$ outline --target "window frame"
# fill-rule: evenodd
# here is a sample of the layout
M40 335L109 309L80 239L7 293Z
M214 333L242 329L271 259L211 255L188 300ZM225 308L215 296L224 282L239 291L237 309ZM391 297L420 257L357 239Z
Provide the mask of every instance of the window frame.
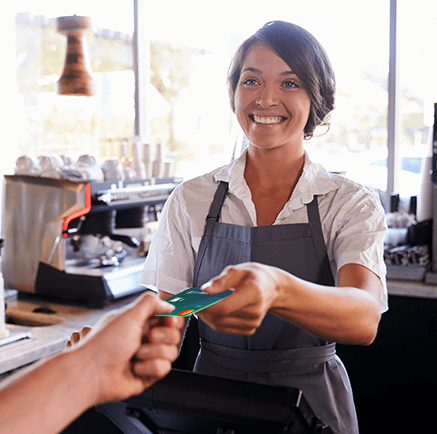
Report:
M385 194L381 199L386 210L390 201L390 197L397 189L401 167L398 146L402 132L402 123L400 107L400 92L398 42L398 15L397 0L390 0L389 29L389 63L388 86L388 102L387 125L387 188Z
M388 156L387 161L387 190L380 198L386 210L389 203L391 194L397 190L398 180L400 169L400 159L397 145L401 136L402 122L400 108L400 92L398 42L398 25L397 21L398 15L397 0L390 0L389 24L389 63L388 86L387 141ZM134 6L134 58L135 86L135 134L141 140L147 140L150 132L150 119L147 108L147 76L144 72L150 69L150 48L150 37L147 33L147 8L150 0L133 0Z

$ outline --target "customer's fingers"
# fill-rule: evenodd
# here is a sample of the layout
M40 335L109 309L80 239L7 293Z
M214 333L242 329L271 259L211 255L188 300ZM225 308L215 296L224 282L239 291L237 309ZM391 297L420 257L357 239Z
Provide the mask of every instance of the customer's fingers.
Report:
M172 362L178 357L179 351L177 345L157 344L143 344L140 348L135 355L135 361L143 361L151 359L166 359Z
M76 344L88 334L92 329L93 328L89 326L85 326L79 331L73 332L70 336L69 340L66 342L65 347L66 348L72 347L75 343Z

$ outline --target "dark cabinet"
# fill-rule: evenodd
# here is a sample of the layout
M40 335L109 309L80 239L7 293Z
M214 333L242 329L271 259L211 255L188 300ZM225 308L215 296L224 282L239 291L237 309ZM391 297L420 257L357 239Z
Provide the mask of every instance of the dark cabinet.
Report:
M389 311L383 314L376 340L369 347L337 345L337 352L347 368L351 380L359 421L361 434L398 433L426 433L437 432L437 400L436 396L437 386L437 300L402 296L389 296Z
M405 433L418 434L437 433L437 299L431 299L390 295L389 300L389 310L382 315L377 339L368 347L337 345L337 352L347 369L351 380L358 416L361 434L401 434ZM64 434L100 432L114 433L119 432L114 426L106 426L111 423L93 409L87 412L66 430ZM184 350L174 366L179 369L191 369L198 349L198 336L197 325L193 319L187 338ZM96 426L100 427L104 431L97 431Z

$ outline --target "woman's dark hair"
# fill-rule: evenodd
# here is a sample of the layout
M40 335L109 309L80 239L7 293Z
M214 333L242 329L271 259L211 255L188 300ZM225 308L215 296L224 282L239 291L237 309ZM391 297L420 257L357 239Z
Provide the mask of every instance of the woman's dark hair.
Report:
M335 77L331 64L324 49L314 36L304 29L294 24L282 21L273 21L267 23L253 35L243 42L235 54L228 71L228 89L231 107L235 113L235 93L240 78L242 67L248 51L255 43L262 42L270 48L286 63L302 82L311 100L310 115L304 130L304 138L308 139L312 137L315 128L320 125L329 125L329 114L334 109Z

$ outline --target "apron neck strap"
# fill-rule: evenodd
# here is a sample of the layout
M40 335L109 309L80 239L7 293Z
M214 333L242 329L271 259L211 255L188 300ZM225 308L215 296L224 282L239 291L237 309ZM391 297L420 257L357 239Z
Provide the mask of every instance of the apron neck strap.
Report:
M307 210L309 222L311 228L313 241L320 266L321 271L324 279L324 284L330 286L335 286L335 282L330 265L329 257L326 248L318 206L318 200L315 194L313 199L307 206Z
M206 220L205 230L200 243L198 252L194 267L193 281L193 285L196 286L198 285L198 281L200 266L202 263L214 226L218 222L222 205L224 201L228 191L228 182L221 181L217 189L210 207Z
M221 181L217 189L210 207L209 212L207 216L207 221L213 219L218 222L222 206L228 191L228 182Z

